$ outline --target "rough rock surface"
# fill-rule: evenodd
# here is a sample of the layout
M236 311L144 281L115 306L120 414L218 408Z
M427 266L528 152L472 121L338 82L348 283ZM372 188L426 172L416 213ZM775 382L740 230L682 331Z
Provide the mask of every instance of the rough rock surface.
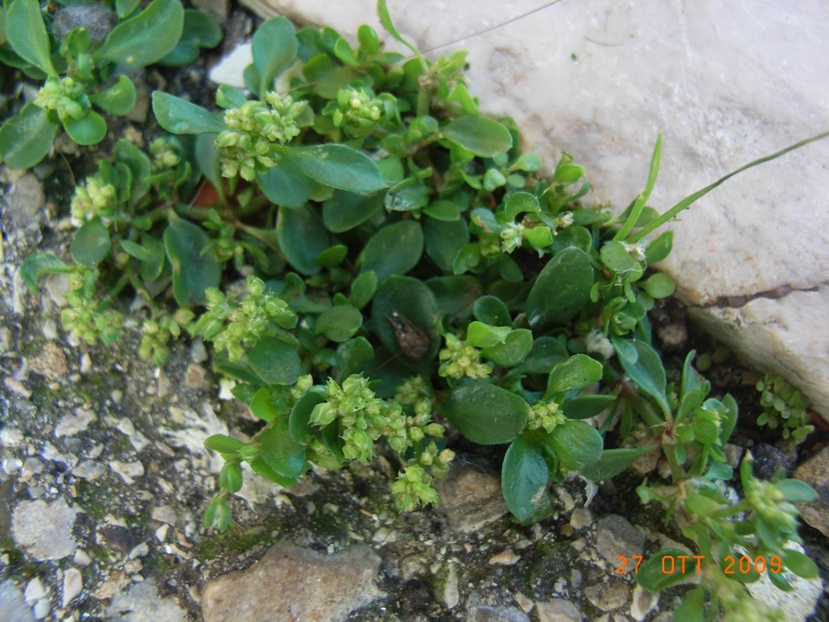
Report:
M486 112L515 117L528 147L540 153L550 167L564 150L586 165L599 202L611 201L621 210L643 189L652 143L660 130L664 133L661 179L649 204L663 210L743 164L824 130L829 126L829 103L825 78L829 71L829 49L821 34L829 16L827 5L817 0L799 3L796 11L774 0L723 4L715 1L646 3L600 0L549 3L537 0L456 2L433 0L411 3L387 2L397 29L432 57L459 49L469 49L470 81ZM660 266L677 280L679 298L693 309L693 318L760 370L779 372L811 398L817 410L829 420L829 330L823 320L829 310L829 217L826 200L828 144L824 141L769 165L743 173L701 201L675 223L674 253ZM330 25L346 34L366 21L382 32L375 14L375 0L330 3L325 0L246 0L242 2L261 15L283 13L299 21Z
M12 532L15 542L35 558L42 560L58 560L73 554L76 546L72 531L78 511L68 506L64 500L60 499L51 503L39 500L20 503L15 509L13 516Z
M326 620L337 622L345 619L351 611L364 606L382 595L374 584L381 560L369 547L357 546L329 557L311 550L304 549L288 542L281 542L270 549L266 555L250 569L225 575L208 583L205 587L202 600L205 622L231 622L241 620L272 620L276 622L295 620Z

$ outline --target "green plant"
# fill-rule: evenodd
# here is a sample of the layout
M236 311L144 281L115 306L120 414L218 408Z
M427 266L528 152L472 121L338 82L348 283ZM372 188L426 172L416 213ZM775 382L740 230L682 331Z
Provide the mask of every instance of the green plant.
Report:
M766 426L773 430L781 426L783 439L788 440L791 450L804 441L814 430L808 410L809 406L809 401L787 383L781 376L769 373L764 376L762 380L758 381L756 388L761 394L759 402L763 409L757 420L757 426Z
M252 39L253 62L243 74L250 93L223 85L216 93L217 113L165 92L153 93L153 109L161 127L178 136L153 143L150 158L123 140L76 193L71 209L78 228L69 251L75 264L38 254L24 262L22 277L34 289L43 273L69 272L76 295L65 312L64 327L88 340L117 338L120 315L107 306L128 285L145 307L141 355L163 365L170 340L186 330L214 344L216 370L234 380L233 392L263 423L247 442L218 434L205 443L224 457L217 493L207 510L204 522L223 531L233 519L227 497L241 489L246 469L289 488L314 465L331 468L372 460L380 441L399 456L399 474L391 489L401 511L438 501L433 482L446 474L454 454L443 440L446 420L472 443L507 446L502 468L503 495L513 515L525 524L545 519L553 507L548 487L572 470L594 480L615 476L646 452L660 450L670 469L670 482L640 486L642 499L666 502L669 517L693 517L687 536L709 553L712 579L703 589L745 593L715 577L723 553L738 545L779 556L784 565L808 576L813 568L781 550L786 539L794 539L793 508L785 503L810 496L791 482L757 483L746 461L741 472L746 499L731 513L714 481L731 478L723 450L737 419L737 405L729 395L717 400L686 358L679 386L669 385L661 356L652 343L648 310L675 290L672 279L649 268L672 251L672 232L646 237L738 171L733 172L660 214L647 205L660 167L661 135L656 142L645 189L621 215L580 202L590 189L584 168L565 152L550 175L542 175L540 157L522 152L515 122L484 117L463 82L464 52L429 62L398 35L382 0L377 5L385 30L412 49L414 58L383 52L377 32L363 25L355 49L333 29L296 28L284 17L265 21ZM743 170L816 140L823 134L746 165ZM714 603L728 612L736 607L715 591ZM98 280L109 290L101 301L95 291ZM179 309L164 304L171 295Z
M136 91L132 80L121 71L130 67L141 67L158 62L173 65L187 64L196 58L200 46L213 47L221 40L221 31L214 19L199 11L184 10L179 0L154 0L140 13L138 0L128 0L97 4L67 5L45 20L38 0L9 0L0 10L0 62L20 70L31 79L45 80L34 100L25 104L18 114L5 121L0 131L0 154L10 167L24 169L34 166L46 156L60 126L78 145L93 145L102 141L107 133L106 120L96 109L106 114L127 115L136 103Z

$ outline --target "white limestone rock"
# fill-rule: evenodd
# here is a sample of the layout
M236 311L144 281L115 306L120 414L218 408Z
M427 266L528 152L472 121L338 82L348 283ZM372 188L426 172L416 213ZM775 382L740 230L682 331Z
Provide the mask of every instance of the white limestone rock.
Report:
M829 5L819 0L803 0L796 7L771 0L725 4L713 1L647 3L611 0L550 3L526 0L512 2L424 0L416 3L389 0L389 9L398 30L431 58L463 47L469 50L471 88L488 114L513 116L520 125L527 148L537 151L551 168L563 149L587 166L597 202L611 201L621 211L642 189L656 132L664 132L661 178L649 203L662 211L740 165L829 128L829 45L822 33L829 17ZM676 232L673 254L660 266L678 281L678 298L691 307L698 322L737 349L744 360L762 371L777 371L811 398L816 408L829 421L829 330L825 325L829 263L829 212L826 195L829 142L822 142L736 177L701 201L672 225ZM333 3L322 0L243 0L262 17L281 13L301 22L330 25L348 37L364 22L383 33L375 14L375 0L355 0ZM388 49L402 49L392 40Z

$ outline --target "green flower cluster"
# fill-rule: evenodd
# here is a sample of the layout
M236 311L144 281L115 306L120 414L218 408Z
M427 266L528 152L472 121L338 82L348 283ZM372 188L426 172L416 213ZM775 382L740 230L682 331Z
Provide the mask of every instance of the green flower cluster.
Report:
M439 356L441 364L438 372L440 376L458 379L465 377L477 379L489 377L494 368L489 364L480 362L480 352L477 348L467 345L452 334L446 334L446 347L440 351Z
M238 108L227 110L224 115L224 123L228 128L217 135L215 145L220 151L220 160L223 176L232 178L239 174L244 179L250 181L254 180L258 165L262 170L271 168L277 165L278 157L272 150L275 143L285 144L300 134L296 119L306 110L307 102L294 102L290 96L281 97L276 92L270 92L265 95L266 103L262 101L247 101Z
M62 309L61 316L62 325L66 331L83 340L90 345L94 344L100 338L105 344L110 345L117 341L123 320L123 315L114 310L104 309L99 301L94 300L98 270L94 268L79 268L77 272L72 273L68 276L70 291L64 296L69 308Z
M745 498L757 514L767 526L773 526L776 532L796 534L798 525L797 517L800 515L797 509L792 503L785 500L784 493L771 482L759 480L753 477L744 477L742 481Z
M276 325L285 328L293 328L297 321L297 316L288 306L286 302L267 292L263 280L251 275L247 277L246 285L248 296L240 303L229 301L223 293L216 288L207 288L206 293L208 311L203 314L194 327L194 332L203 336L205 340L214 342L217 350L227 350L230 362L238 362L245 353L245 348L253 346Z
M71 202L71 214L74 219L82 223L93 219L101 215L109 215L113 213L117 203L117 191L114 185L105 183L99 172L87 177L82 185L77 186Z
M386 402L377 397L369 386L368 379L360 375L351 375L343 381L342 387L334 379L329 379L326 387L327 401L317 405L312 412L310 422L322 428L336 420L340 422L341 434L344 444L342 450L346 459L368 463L374 456L373 443L383 435L389 436L391 441L405 432L406 421L400 405Z
M70 77L59 78L55 76L49 76L39 91L34 104L47 111L55 111L63 124L70 119L79 120L85 117L89 111L91 106L89 99L85 92L85 87L82 83Z
M152 318L143 322L141 343L139 347L139 356L143 359L151 359L155 365L163 365L169 359L170 350L167 344L171 338L178 338L183 328L193 320L195 314L189 308L181 307L173 315L161 310L153 314Z
M166 138L158 138L150 144L149 150L152 160L152 164L154 172L159 172L176 167L180 163L181 159L174 147Z
M724 613L722 617L723 622L781 622L785 621L785 616L781 610L773 609L761 601L750 596L743 585L736 581L727 580L718 582L715 594L715 599L722 608Z
M352 86L339 90L336 101L332 101L323 109L323 114L331 117L335 127L345 129L347 133L353 136L364 136L368 134L385 118L386 102L382 99L375 97L374 93L367 87L358 85Z
M543 427L548 433L553 431L554 428L565 423L567 419L557 403L552 401L546 403L539 401L530 407L528 418L528 428L531 430L536 430Z
M449 463L454 457L454 452L446 449L438 453L435 444L431 443L421 456L419 461L409 465L399 474L397 480L391 485L396 508L400 511L407 512L412 511L420 505L433 504L439 504L439 497L433 485L434 480L445 477L449 469ZM430 467L428 472L424 465Z

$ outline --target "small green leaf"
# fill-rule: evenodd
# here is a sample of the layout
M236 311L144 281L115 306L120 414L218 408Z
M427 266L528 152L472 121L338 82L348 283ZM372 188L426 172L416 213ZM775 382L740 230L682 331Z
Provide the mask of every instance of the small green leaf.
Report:
M120 243L121 247L131 256L141 261L147 261L153 255L150 251L134 241L126 240L121 240Z
M422 230L420 224L412 220L404 220L380 229L368 242L365 247L362 272L374 271L379 282L383 281L392 274L403 275L416 266L422 253L424 243Z
M658 237L647 245L645 253L646 260L649 265L663 260L669 255L672 249L673 235L673 230L668 230L659 235Z
M816 501L819 497L818 493L810 486L805 482L800 479L785 479L777 482L773 485L779 492L783 494L784 499L789 502L811 502Z
M372 271L361 273L352 283L351 288L350 303L358 309L361 309L369 303L377 290L378 282L376 274Z
M814 561L802 553L792 549L784 549L781 555L784 565L796 575L805 579L813 579L819 576L818 568Z
M172 266L173 284L173 293L177 303L181 306L205 302L205 290L210 287L218 287L221 274L221 266L214 259L210 247L211 240L202 228L179 217L172 211L169 216L169 224L163 236L166 253Z
M322 217L327 228L334 233L342 233L350 230L369 220L383 208L385 197L385 190L369 194L361 194L340 190L336 190L331 198L325 201L323 205Z
M291 385L298 379L302 372L302 365L299 356L294 347L287 343L274 337L261 337L259 343L246 355L251 367L264 382L270 385Z
M362 325L363 318L361 312L353 306L347 304L332 307L321 314L314 326L314 334L323 334L331 340L337 342L342 342L351 338Z
M512 367L521 363L532 349L533 341L532 331L526 329L516 329L510 331L503 343L496 344L492 346L482 348L481 355L498 365L505 367Z
M523 524L530 524L544 519L552 510L552 500L547 489L549 478L549 469L541 449L533 442L522 435L512 442L505 455L502 467L501 481L504 498L512 514Z
M579 396L566 400L563 405L563 412L565 416L571 419L581 420L590 418L599 414L618 399L616 394L602 394L600 395L585 395Z
M288 479L298 478L305 470L305 448L295 440L290 431L287 413L279 413L277 417L263 430L255 437L260 445L260 457L278 476Z
M155 91L152 95L154 113L160 125L166 130L174 134L194 134L217 133L226 129L225 124L218 120L207 110L183 99L160 91Z
M504 216L508 222L515 220L516 216L522 213L537 213L541 211L540 205L538 199L533 195L527 192L517 192L510 195L506 202L504 209Z
M289 427L291 434L296 441L304 445L311 439L312 434L310 424L310 417L315 407L319 404L325 401L325 395L320 389L312 389L308 391L297 401L292 410L289 417Z
M258 28L252 39L252 54L255 67L259 76L258 95L263 98L265 93L273 90L275 79L296 60L298 49L298 42L293 24L285 16L279 16L267 20Z
M459 251L470 239L469 229L465 220L458 220L449 222L436 220L429 216L423 219L423 235L427 254L441 270L451 273L454 259Z
M86 146L96 144L102 141L106 135L107 127L106 123L102 116L95 112L90 110L86 115L79 119L75 119L71 117L67 118L63 123L65 129L70 138L80 145Z
M0 128L0 154L7 165L12 168L23 170L33 167L37 164L47 155L56 135L59 125L49 121L45 110L32 103L28 103L22 109L19 115L7 119Z
M355 373L359 373L374 356L374 350L369 342L363 337L358 337L342 342L338 347L336 353L338 367L343 378L346 378Z
M140 271L141 278L146 282L154 281L159 278L164 270L166 259L165 249L163 241L147 235L142 235L142 246L149 250L150 255L149 258L141 262Z
M596 481L612 478L621 473L631 466L639 457L654 450L656 446L647 446L636 448L625 448L607 449L603 450L599 460L585 465L578 470L584 477Z
M116 83L101 92L90 95L89 99L94 104L109 114L121 116L126 115L133 110L136 101L136 90L134 84L126 75L120 75Z
M600 252L602 263L613 271L620 274L640 268L639 262L632 257L622 242L613 241L603 245Z
M587 355L577 354L564 361L555 365L551 371L548 379L546 396L551 397L557 394L580 390L589 386L601 379L603 371L603 365Z
M321 268L316 262L316 258L330 246L328 234L316 211L309 206L305 206L297 209L280 208L277 226L277 235L280 248L291 266L299 272L305 275L312 275L318 273Z
M27 285L32 294L36 294L38 290L37 284L42 276L49 274L71 273L76 269L73 266L64 262L54 255L41 253L36 253L26 258L20 268L20 275L22 279Z
M665 392L666 388L666 380L665 371L660 357L652 347L643 341L635 340L624 340L613 338L611 339L623 368L640 390L655 399L664 413L669 413L670 409ZM619 345L632 346L636 354L635 360L630 357L626 348Z
M697 562L683 550L677 549L663 549L654 556L642 562L634 578L639 585L650 592L659 592L672 586L691 579L697 572ZM681 564L684 558L685 564Z
M493 158L509 150L513 144L512 137L508 129L496 121L477 115L468 115L451 122L442 129L443 136L448 140L479 156Z
M116 0L116 10L119 18L122 19L128 17L140 4L140 0Z
M423 213L429 216L433 219L446 222L453 222L460 220L460 210L458 206L451 201L445 200L439 200L423 208Z
M184 10L179 0L153 0L147 8L140 13L118 24L109 34L104 44L95 54L96 61L102 59L127 65L143 67L159 61L174 49L181 37L184 23Z
M270 422L277 418L279 412L273 403L269 390L265 387L260 387L255 393L252 398L249 405L251 412L260 419Z
M541 271L527 298L526 312L531 328L539 330L554 324L562 324L575 317L587 303L594 280L594 274L588 255L580 249L570 247L555 255Z
M247 445L243 442L223 434L214 434L203 441L206 448L222 453L235 453Z
M473 306L473 313L476 319L492 326L511 326L512 320L509 311L501 299L495 296L487 295L481 297L476 300Z
M488 347L504 343L508 335L512 330L508 327L497 327L488 325L478 321L472 321L467 328L467 344L481 348Z
M287 489L289 489L296 484L296 478L283 477L279 474L260 457L258 456L250 462L251 471Z
M256 177L260 187L267 198L277 205L289 208L299 208L305 205L313 192L313 182L311 178L304 174L295 162L285 159L279 164L263 173L257 172Z
M526 425L529 407L524 399L513 393L489 383L480 381L474 381L453 389L444 405L444 414L466 439L484 445L508 443L517 437Z
M203 11L192 9L186 9L184 13L182 35L175 47L158 62L167 66L185 66L196 60L201 48L212 48L220 43L222 36L222 30L215 18Z
M571 470L579 470L583 467L597 462L601 457L603 445L603 439L597 430L588 424L581 421L569 420L563 424L556 426L547 437L555 453L562 464Z
M666 298L672 295L675 290L675 282L669 275L662 273L655 273L641 284L643 288L651 297L657 299Z
M536 374L549 374L555 365L567 359L568 357L568 351L561 341L548 336L543 336L534 340L532 349L521 365L520 369L523 373Z
M35 0L14 0L10 5L3 3L7 9L5 30L8 41L15 52L22 58L40 69L48 75L57 75L51 60L51 49L39 2Z
M469 276L446 276L429 279L426 284L433 293L439 312L454 315L468 316L474 303L483 293L483 288L476 278Z
M70 245L70 253L74 261L78 264L91 267L99 264L108 255L110 248L110 237L109 232L99 219L95 219L86 223L76 232Z
M364 153L344 144L326 144L314 146L290 148L286 147L281 151L284 159L293 162L306 175L322 184L339 189L359 193L373 193L385 188L385 183L377 164Z

